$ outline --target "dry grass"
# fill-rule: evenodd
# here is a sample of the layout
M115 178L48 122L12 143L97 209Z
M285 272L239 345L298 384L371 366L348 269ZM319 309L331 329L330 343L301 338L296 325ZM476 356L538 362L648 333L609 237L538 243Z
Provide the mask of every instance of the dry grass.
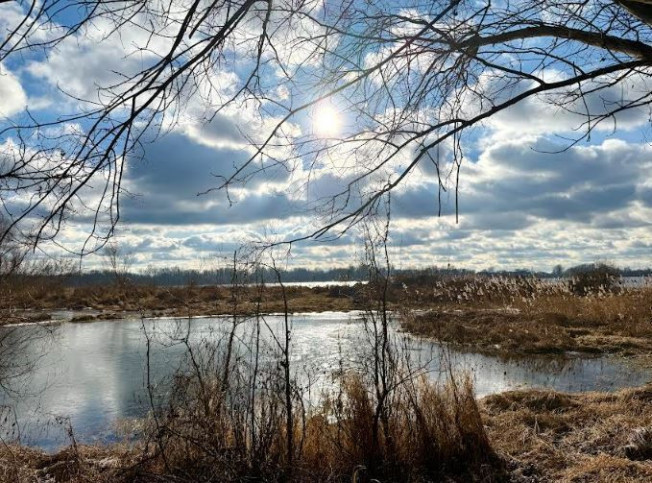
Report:
M636 435L640 433L639 428L652 428L652 388L645 387L609 393L563 394L539 391L519 391L489 396L482 401L482 408L488 434L494 448L512 462L513 478L525 481L566 482L637 482L652 481L652 453L648 447L646 456L648 460L634 461L626 457L628 445L637 444Z
M282 481L349 482L354 474L364 474L384 482L417 481L502 481L506 478L501 460L495 456L487 438L471 384L467 382L440 387L421 381L399 386L391 394L391 412L381 432L375 435L373 430L377 404L374 393L357 374L349 374L342 382L340 393L307 410L300 405L294 407L293 429L295 446L291 462L288 458L284 405L271 379L264 384L253 412L242 404L243 398L235 387L230 387L228 395L207 381L183 380L183 394L177 393L167 414L152 427L153 443L148 451L158 455L145 465L148 473L184 478L188 481ZM234 407L233 400L241 401Z
M373 475L382 482L471 481L554 482L652 482L652 449L647 435L652 427L652 387L645 387L609 393L564 394L537 390L517 391L490 396L476 403L468 386L440 388L419 384L406 393L405 405L398 404L392 420L391 451L385 440L382 445L382 464ZM224 450L220 452L208 451L209 431L196 433L199 438L189 441L185 419L166 428L168 438L163 453L155 442L135 447L83 447L76 451L68 449L52 456L22 447L8 446L0 447L0 481L23 483L42 481L47 473L57 478L49 481L83 483L185 481L287 481L289 475L282 471L284 433L271 433L267 452L258 454L258 464L255 469L247 455ZM373 412L368 394L354 377L346 382L341 408L337 409L326 403L306 421L305 429L297 425L297 437L303 436L301 455L295 460L290 481L349 482L354 474L361 476L371 457L370 419ZM643 457L636 461L628 449L633 444L643 445ZM211 436L233 445L234 431Z
M0 311L4 323L40 320L48 317L43 312L61 309L78 310L91 309L100 313L81 317L75 321L108 320L124 317L124 312L156 317L163 316L190 316L234 314L251 314L259 312L272 313L283 312L284 306L281 289L275 286L266 286L262 291L257 287L238 287L237 302L234 311L233 294L229 287L190 286L186 287L114 286L94 286L74 288L60 286L48 288L46 284L28 287L17 287L0 294ZM361 307L355 297L355 289L348 287L285 287L291 310L295 312L338 311L349 311Z
M78 483L95 483L132 482L145 481L142 477L139 465L143 458L143 454L135 448L117 445L104 447L90 446L67 448L55 454L48 454L38 450L15 445L2 445L0 449L0 481L8 483L57 483L61 482Z
M598 291L585 296L574 295L565 285L553 285L527 280L497 279L483 280L474 278L461 285L459 280L451 284L441 283L434 291L429 303L423 289L416 297L421 308L427 308L426 312L405 312L402 317L403 327L408 331L487 353L509 356L519 355L560 354L570 351L592 354L616 354L624 356L636 356L640 361L649 362L647 357L652 351L652 287L623 288L613 293ZM408 288L406 298L411 295Z
M377 450L382 458L373 475L382 481L437 481L447 479L457 481L498 481L504 479L501 461L495 457L485 433L481 417L470 383L450 384L443 388L422 381L402 389L393 399L388 433L382 435L381 444ZM351 474L355 464L363 464L368 468L374 468L374 445L372 427L373 405L363 385L356 378L347 380L344 398L339 409L336 424L327 424L329 414L321 414L316 421L321 425L313 429L305 457L308 467L317 468L326 461L328 468L337 468L342 480L346 481L346 475ZM326 481L328 475L324 472L319 479ZM325 407L338 406L336 402Z
M186 397L183 405L156 423L151 419L149 431L137 447L83 447L78 450L68 449L52 456L22 447L5 447L0 453L0 480L20 483L35 482L49 474L53 481L82 483L99 482L226 482L261 481L331 482L368 481L373 477L383 482L476 481L508 481L503 462L492 450L483 425L480 411L469 383L453 384L443 388L420 382L404 388L396 396L387 430L375 442L372 435L374 408L373 397L357 376L350 376L343 384L343 393L335 400L325 401L305 419L297 412L295 429L297 447L291 466L287 465L283 415L279 401L266 400L256 416L256 439L251 438L246 411L230 406L213 389L210 401L205 400L206 393L197 393L198 388L186 385L195 404Z

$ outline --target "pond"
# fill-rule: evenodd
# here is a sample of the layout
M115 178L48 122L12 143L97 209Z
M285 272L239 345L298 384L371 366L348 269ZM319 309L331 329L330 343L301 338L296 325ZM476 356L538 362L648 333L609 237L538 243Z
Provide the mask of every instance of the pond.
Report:
M109 442L116 439L115 426L118 421L145 416L151 407L147 386L148 360L150 381L161 385L187 362L188 347L198 347L202 342L220 339L231 324L229 316L207 318L104 321L89 323L65 322L36 328L32 326L14 327L9 337L2 338L6 345L13 337L22 344L15 367L29 365L29 370L9 380L0 391L0 400L4 408L4 439L19 439L22 443L52 450L68 442L66 432L71 427L78 443ZM392 330L395 338L409 356L413 366L421 368L431 378L444 381L451 367L455 372L464 371L472 376L478 396L524 387L548 388L564 391L609 390L644 384L651 378L649 372L606 358L585 359L574 357L555 359L506 360L477 354L457 352L434 342L415 338ZM310 381L309 392L313 398L334 387L338 370L356 366L363 355L365 331L359 315L344 313L316 313L292 315L292 366L298 369L297 377L300 382ZM271 348L275 343L269 331L281 334L283 316L267 316L261 323L264 341ZM238 344L244 346L255 322L250 320L238 327ZM29 331L39 331L39 337L34 337ZM267 356L274 357L271 349Z

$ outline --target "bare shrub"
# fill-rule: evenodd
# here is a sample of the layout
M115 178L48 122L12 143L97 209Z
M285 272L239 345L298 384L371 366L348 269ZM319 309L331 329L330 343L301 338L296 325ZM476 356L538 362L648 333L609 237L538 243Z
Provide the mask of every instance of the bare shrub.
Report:
M208 338L193 340L191 319L180 321L176 343L186 345L187 362L163 393L167 402L161 405L155 388L149 385L153 410L146 434L149 471L189 481L348 481L374 477L380 481L436 481L446 478L459 481L495 481L502 476L502 464L491 448L482 423L471 382L450 374L447 385L438 385L426 379L422 370L412 364L409 349L394 338L388 303L391 270L386 249L389 222L367 228L368 241L365 254L371 282L365 287L362 297L365 308L360 324L361 334L352 361L341 360L335 386L319 396L307 392L315 375L293 363L291 305L273 259L270 266L258 261L246 267L255 280L256 265L275 269L285 307L277 326L261 313L228 317ZM233 257L232 312L237 315L244 291L237 287L252 276L244 277Z
M451 380L444 386L438 386L424 379L413 380L392 390L383 430L375 434L374 423L377 406L374 389L365 382L369 375L356 372L346 373L341 381L341 390L312 405L304 400L295 399L292 429L296 444L292 462L288 461L286 414L283 385L284 375L281 365L263 364L256 375L255 402L252 406L252 382L254 375L245 369L234 371L227 390L215 377L208 381L197 373L177 376L169 405L157 425L152 421L148 433L160 472L194 481L240 481L251 478L269 481L291 481L350 481L351 475L363 468L368 475L381 481L430 481L448 478L458 481L493 481L500 478L502 465L489 444L470 380Z
M594 293L612 293L617 291L620 287L620 272L614 267L605 263L599 263L591 265L576 267L570 272L569 289L573 294L582 296Z

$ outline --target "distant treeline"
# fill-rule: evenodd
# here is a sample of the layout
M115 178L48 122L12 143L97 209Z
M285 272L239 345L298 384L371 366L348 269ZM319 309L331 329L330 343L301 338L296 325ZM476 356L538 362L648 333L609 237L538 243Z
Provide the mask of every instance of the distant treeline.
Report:
M111 270L96 270L78 273L70 273L64 276L66 284L70 286L100 285L111 284L118 278L140 285L175 286L194 284L201 285L230 284L233 279L233 269L225 268L209 270L197 270L176 268L152 269L141 272L117 273ZM570 277L575 274L594 269L598 264L583 264L565 269L560 266L555 267L551 272L524 270L490 270L476 271L451 267L432 267L417 269L393 269L392 273L396 278L418 282L434 279L476 275L487 276L554 278ZM300 282L324 282L333 281L338 282L367 281L369 277L369 269L364 266L350 266L345 268L317 269L296 268L280 272L283 282L293 283ZM238 274L238 283L252 283L260 282L269 283L277 283L277 274L270 269L262 269L249 273L243 279L242 274ZM622 277L637 277L652 276L652 269L611 268Z
M78 286L83 285L99 285L111 283L118 277L127 279L132 283L136 284L164 286L175 286L191 284L203 285L230 284L233 280L233 270L229 268L206 270L183 269L174 267L121 274L111 270L96 270L71 274L66 277L68 285ZM298 268L281 272L282 282L314 282L337 281L364 281L368 279L367 271L360 267L350 267L346 268L336 268L325 270L310 270L302 268ZM273 270L264 268L248 272L244 278L240 272L237 282L254 283L258 282L271 283L277 282L277 275Z

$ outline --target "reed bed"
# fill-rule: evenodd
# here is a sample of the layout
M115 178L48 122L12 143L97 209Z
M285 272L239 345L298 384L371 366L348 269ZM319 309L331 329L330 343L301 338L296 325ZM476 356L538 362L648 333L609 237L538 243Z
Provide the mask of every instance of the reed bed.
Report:
M609 286L599 285L589 289L585 286L579 296L571 281L553 283L527 278L519 279L499 277L474 277L446 281L435 281L429 289L404 287L406 300L416 300L415 306L422 309L402 311L401 318L404 329L414 333L483 352L506 356L539 355L562 355L568 352L579 352L587 355L616 354L633 358L638 362L649 364L648 356L652 348L652 285L648 282L634 288L615 283Z

